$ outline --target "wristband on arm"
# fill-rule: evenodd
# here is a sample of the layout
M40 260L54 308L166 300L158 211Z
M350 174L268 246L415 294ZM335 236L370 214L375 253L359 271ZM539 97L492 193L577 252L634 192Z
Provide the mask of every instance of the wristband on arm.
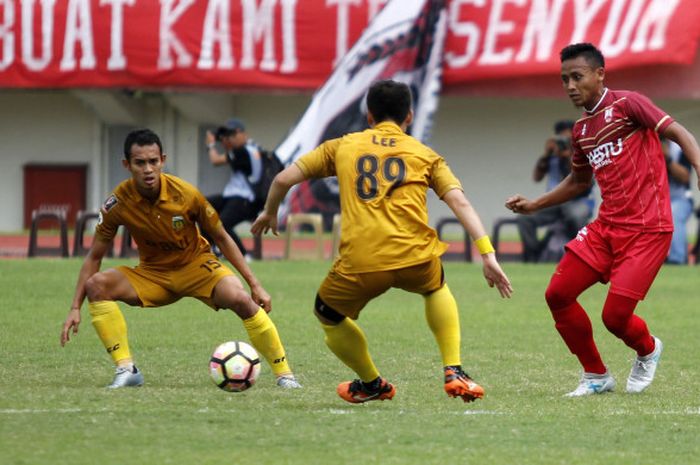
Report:
M491 243L490 239L488 235L485 235L478 239L474 242L481 255L483 255L496 252Z

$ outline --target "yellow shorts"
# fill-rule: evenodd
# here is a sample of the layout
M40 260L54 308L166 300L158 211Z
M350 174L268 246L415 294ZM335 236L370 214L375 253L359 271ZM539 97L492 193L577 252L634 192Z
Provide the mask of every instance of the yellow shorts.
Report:
M325 304L339 313L353 319L357 319L361 310L372 299L382 294L392 287L399 288L413 293L428 294L441 288L444 281L444 274L440 258L436 257L429 261L402 269L352 274L342 273L337 270L337 261L319 288L318 294Z
M221 279L234 274L228 267L224 265L211 252L197 257L189 264L178 269L155 269L151 268L119 266L115 269L124 274L137 293L143 307L157 307L172 303L183 297L193 297L202 301L211 307L216 308L211 299L212 292Z

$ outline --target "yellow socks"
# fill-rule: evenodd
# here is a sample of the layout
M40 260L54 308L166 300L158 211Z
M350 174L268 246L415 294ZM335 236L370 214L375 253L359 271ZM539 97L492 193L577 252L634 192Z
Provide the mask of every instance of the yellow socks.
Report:
M92 323L101 341L117 365L123 364L127 361L131 362L131 356L128 343L127 332L127 327L123 315L115 301L99 301L97 302L90 302L88 306L92 319Z
M367 341L363 332L350 318L345 318L338 324L333 326L323 324L321 325L326 334L325 340L326 344L337 357L350 368L357 373L362 381L367 382L373 381L380 375L369 354Z
M461 365L460 348L460 327L459 316L456 302L446 283L442 288L425 297L425 313L428 324L435 337L441 353L443 366Z
M260 309L255 315L243 321L244 326L255 349L267 360L276 376L286 375L292 373L286 359L285 351L276 328L272 321L264 310Z

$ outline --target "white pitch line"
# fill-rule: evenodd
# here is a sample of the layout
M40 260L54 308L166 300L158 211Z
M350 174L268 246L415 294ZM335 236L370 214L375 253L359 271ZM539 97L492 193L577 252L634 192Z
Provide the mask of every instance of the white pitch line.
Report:
M0 414L33 414L56 413L73 413L82 412L82 409L78 408L67 408L65 409L0 409Z

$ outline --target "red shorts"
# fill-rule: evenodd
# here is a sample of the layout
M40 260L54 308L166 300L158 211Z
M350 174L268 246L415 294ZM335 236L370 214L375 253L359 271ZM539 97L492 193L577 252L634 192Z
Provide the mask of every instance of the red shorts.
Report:
M638 300L643 300L666 258L671 242L672 232L645 232L628 230L606 224L596 220L581 229L576 237L565 245L566 250L576 255L602 275L601 282L612 284L609 291Z

